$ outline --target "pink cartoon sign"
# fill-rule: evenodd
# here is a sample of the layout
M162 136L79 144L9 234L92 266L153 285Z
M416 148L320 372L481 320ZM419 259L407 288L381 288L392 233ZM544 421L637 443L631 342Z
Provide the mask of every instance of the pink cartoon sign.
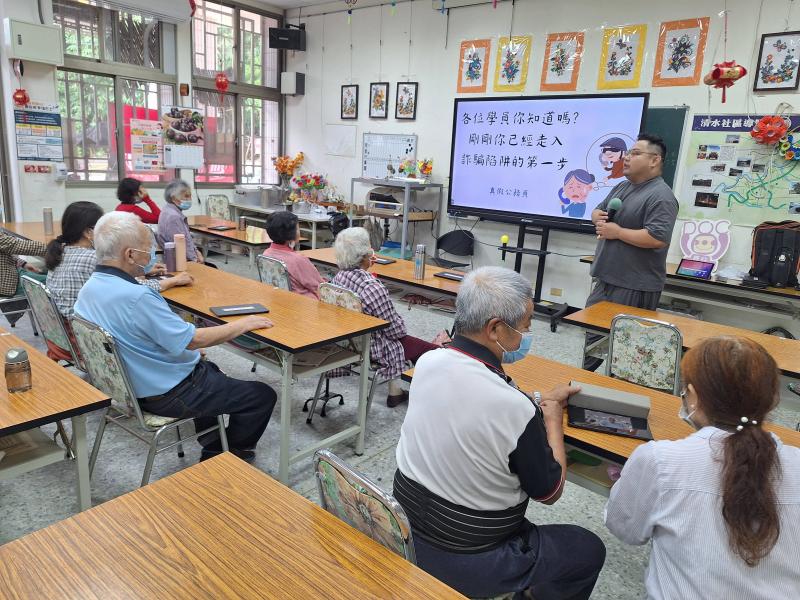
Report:
M730 245L730 230L731 222L727 220L721 220L715 221L704 219L686 221L683 225L680 240L680 246L684 258L701 261L718 263L719 259L726 253Z

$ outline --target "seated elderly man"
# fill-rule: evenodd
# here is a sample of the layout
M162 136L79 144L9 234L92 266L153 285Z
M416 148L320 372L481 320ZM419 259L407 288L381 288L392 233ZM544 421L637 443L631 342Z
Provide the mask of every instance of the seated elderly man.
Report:
M424 354L417 364L410 390L410 400L396 452L397 466L393 493L405 510L411 523L418 566L469 597L491 597L507 593L531 593L536 599L589 598L605 558L604 544L595 534L574 525L534 525L524 518L530 497L544 504L554 504L562 494L567 466L562 427L563 405L578 388L561 385L549 391L533 391L531 397L516 387L501 365L524 358L531 346L532 292L530 284L518 273L501 267L482 267L465 276L456 301L455 336L450 346Z
M261 316L246 316L224 325L197 329L172 312L164 299L151 288L138 284L134 277L147 273L156 262L154 241L150 230L133 213L111 212L98 220L94 230L94 241L98 265L94 273L81 289L74 308L77 315L105 328L115 339L135 392L143 409L154 414L179 418L194 417L197 430L213 426L219 414L230 414L230 421L226 431L230 451L251 463L255 457L255 448L267 425L276 401L276 392L263 382L235 380L222 373L214 363L202 359L198 349L221 344L247 332L272 326L271 321ZM201 461L219 453L221 448L219 435L215 432L199 438L203 447Z
M405 323L394 307L387 289L380 281L367 272L375 255L367 231L360 226L342 230L336 237L334 244L337 264L341 270L333 277L333 283L355 292L361 300L364 313L389 322L389 327L373 333L371 338L370 355L372 362L379 364L378 374L381 378L389 379L387 405L392 408L407 400L409 393L400 387L399 379L405 368L405 360L415 362L424 353L438 346L407 334Z

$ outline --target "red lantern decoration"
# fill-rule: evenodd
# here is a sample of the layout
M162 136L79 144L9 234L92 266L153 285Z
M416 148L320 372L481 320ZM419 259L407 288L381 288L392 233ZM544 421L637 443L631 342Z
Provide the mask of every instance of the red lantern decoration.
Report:
M19 88L13 93L12 98L15 105L21 107L27 105L30 101L30 97L25 89Z
M786 135L788 128L786 121L783 117L775 115L762 117L751 131L751 136L759 143L769 145L775 144L779 141Z
M735 60L715 64L713 70L703 78L705 84L722 90L722 103L726 103L726 89L731 86L739 79L748 73L744 66L737 64Z
M215 84L216 88L220 93L224 93L228 90L229 86L229 80L227 76L224 72L218 72L215 78Z

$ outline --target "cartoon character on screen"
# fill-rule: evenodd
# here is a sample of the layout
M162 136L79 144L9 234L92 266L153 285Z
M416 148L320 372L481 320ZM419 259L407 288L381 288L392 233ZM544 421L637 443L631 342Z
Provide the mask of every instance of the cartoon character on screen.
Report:
M705 219L694 221L686 221L683 225L680 240L680 246L684 258L701 261L718 263L719 259L726 253L730 245L730 228L731 222L727 220L721 220L715 221Z
M600 163L607 174L604 180L606 182L612 179L618 179L623 177L623 165L624 155L627 151L627 145L625 141L618 137L610 137L601 143L601 152L599 158Z
M573 218L583 218L586 211L586 201L588 196L592 190L596 179L593 175L582 169L577 169L567 173L565 177L563 187L559 189L558 195L561 202L561 212Z

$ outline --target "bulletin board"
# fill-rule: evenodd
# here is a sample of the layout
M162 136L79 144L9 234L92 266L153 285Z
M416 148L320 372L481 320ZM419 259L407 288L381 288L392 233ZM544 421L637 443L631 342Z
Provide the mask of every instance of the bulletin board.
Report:
M764 221L779 221L798 217L798 213L792 212L793 204L800 212L800 161L787 161L778 154L775 147L756 143L749 132L762 115L727 114L723 115L694 115L684 178L679 198L680 202L679 219L729 219L733 225L755 226ZM800 126L800 116L792 115L792 127Z
M416 160L417 135L403 134L388 134L364 133L363 138L362 161L362 177L379 178L385 178L389 172L386 167L391 164L393 169L397 170L401 161L408 159Z

